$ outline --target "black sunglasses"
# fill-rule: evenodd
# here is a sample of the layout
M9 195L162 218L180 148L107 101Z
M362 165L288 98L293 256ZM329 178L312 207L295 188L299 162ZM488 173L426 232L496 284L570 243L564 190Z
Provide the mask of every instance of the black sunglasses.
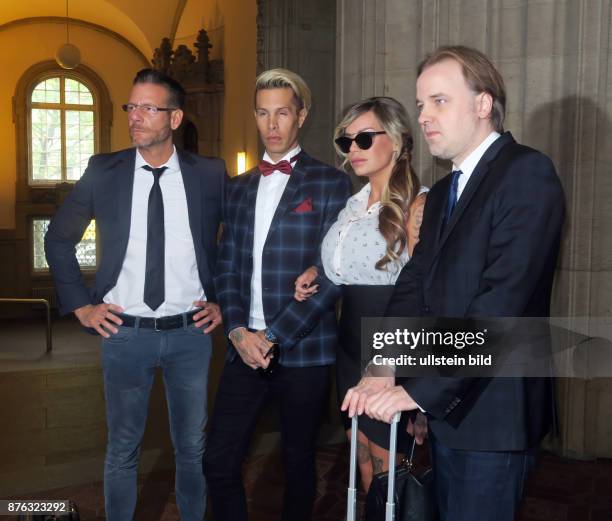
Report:
M348 154L350 150L353 140L361 150L368 150L372 145L374 136L387 133L384 131L365 131L357 134L352 138L347 136L343 136L336 138L335 143L343 153Z

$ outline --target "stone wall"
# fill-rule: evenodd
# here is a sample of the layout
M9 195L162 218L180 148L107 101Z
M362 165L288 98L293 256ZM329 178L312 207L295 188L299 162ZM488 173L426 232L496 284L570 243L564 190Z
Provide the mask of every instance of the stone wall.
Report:
M312 91L313 105L302 134L302 143L306 151L314 157L331 164L336 161L332 140L336 117L334 113L335 45L334 37L335 27L335 0L311 0L307 2L296 0L258 0L258 73L274 67L285 67L303 76Z

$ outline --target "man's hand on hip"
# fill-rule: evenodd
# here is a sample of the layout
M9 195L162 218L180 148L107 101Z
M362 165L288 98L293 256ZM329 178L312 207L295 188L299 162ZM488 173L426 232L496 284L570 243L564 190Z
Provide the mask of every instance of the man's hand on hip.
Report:
M115 334L119 331L113 324L122 325L122 320L113 313L122 313L124 309L115 304L102 303L95 305L89 304L85 306L75 309L74 313L84 327L92 328L105 338L111 337L108 331Z
M203 308L193 316L195 322L194 325L199 328L203 328L208 323L208 327L202 331L208 334L214 330L218 325L222 323L222 317L219 305L213 302L203 301L196 301L192 304L196 307Z
M271 345L265 338L262 332L252 333L242 326L233 330L229 333L229 337L244 363L253 369L262 368L266 369L270 362L270 358L264 358Z

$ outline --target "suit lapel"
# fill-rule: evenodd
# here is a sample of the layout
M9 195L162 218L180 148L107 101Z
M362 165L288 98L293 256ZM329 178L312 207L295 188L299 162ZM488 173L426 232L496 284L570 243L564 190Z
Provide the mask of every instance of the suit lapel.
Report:
M442 233L434 255L434 260L440 252L444 244L450 235L459 220L468 207L476 192L489 170L489 164L498 154L501 149L507 144L514 141L510 133L506 132L490 145L476 166L460 198L459 199L450 219ZM448 194L448 187L451 177L450 175L444 180L449 179L446 183L447 187L445 194ZM443 217L445 206L443 206L439 215Z
M238 223L240 227L245 226L246 231L244 240L246 241L244 247L246 251L252 251L254 243L255 217L256 203L259 183L261 178L261 173L256 169L254 169L249 179L246 191L244 203L246 210L246 223Z
M182 151L177 150L187 203L188 216L192 237L197 254L198 250L197 245L201 243L202 231L202 220L201 177L196 170L194 161L190 156Z
M443 232L442 228L444 224L444 219L450 185L452 179L452 175L448 175L440 181L440 193L445 195L444 197L440 197L436 200L433 198L428 197L428 204L432 204L434 207L432 212L436 217L434 228L435 233L434 238L436 245L438 245L440 241Z
M306 173L304 166L304 154L302 153L291 173L289 181L288 181L276 210L269 229L267 237L271 237L278 226L281 220L289 208L290 204L299 188Z
M132 149L116 162L108 168L114 171L115 184L112 189L117 191L117 221L119 233L119 246L118 251L121 252L121 262L123 262L129 238L131 223L132 202L134 179L134 174L136 153L136 149Z

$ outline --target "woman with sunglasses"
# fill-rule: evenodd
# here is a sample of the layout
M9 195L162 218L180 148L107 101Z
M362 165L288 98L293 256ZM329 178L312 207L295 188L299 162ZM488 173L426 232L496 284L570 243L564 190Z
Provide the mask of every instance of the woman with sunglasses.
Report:
M350 198L325 237L322 246L322 263L327 277L336 284L343 286L343 297L340 321L340 334L336 368L338 394L341 402L349 388L357 384L361 376L360 365L361 353L360 326L362 317L382 316L402 267L408 261L417 241L427 188L422 188L411 166L411 154L413 142L409 128L409 118L404 106L391 97L372 97L349 107L335 131L335 148L357 176L368 181L359 192ZM363 488L367 492L374 474L388 469L389 425L362 415L359 422L358 445L358 460ZM317 285L312 284L318 275L317 267L310 267L296 281L295 299L302 301L308 298L317 291ZM409 439L405 433L405 422L401 437L398 441L398 451L405 452ZM344 411L341 417L350 440L350 420Z

